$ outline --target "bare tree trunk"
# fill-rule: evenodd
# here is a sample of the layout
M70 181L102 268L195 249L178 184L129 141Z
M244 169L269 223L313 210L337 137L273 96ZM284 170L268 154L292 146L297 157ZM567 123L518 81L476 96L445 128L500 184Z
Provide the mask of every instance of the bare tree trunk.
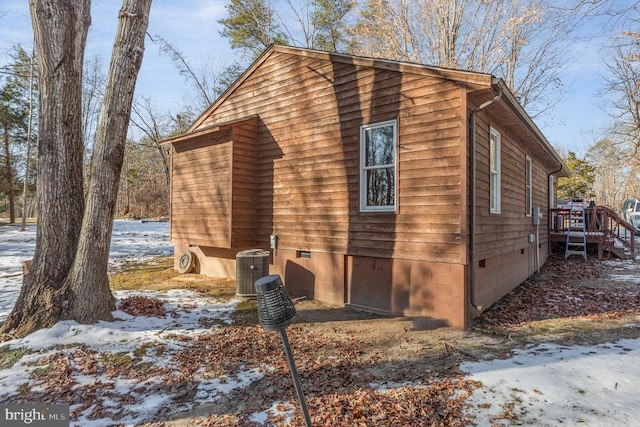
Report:
M147 29L151 0L124 0L119 15L119 24L114 45L106 89L98 124L92 167L92 173L86 202L87 204L79 243L73 266L67 279L70 289L69 300L64 316L85 323L111 319L115 304L108 282L107 269L113 221L127 133L135 85L144 50L144 39Z
M640 87L638 83L640 79L640 68L637 62L631 59L638 49L634 47L616 47L610 61L607 65L609 72L606 78L607 88L617 96L612 105L614 112L610 113L615 120L613 134L622 138L632 149L633 157L637 159L640 155Z
M9 201L9 223L11 224L15 223L15 199L13 181L13 175L10 148L10 143L9 126L10 125L6 124L3 126L4 130L3 135L5 162L5 180L7 184L8 197Z
M59 320L64 299L63 283L73 262L80 233L83 211L82 163L83 147L81 121L81 99L83 58L86 38L90 22L90 0L29 0L40 71L40 100L37 187L38 224L34 259L29 272L26 276L14 309L0 329L1 333L9 333L14 336L23 336L38 328L51 326Z
M170 168L168 150L160 143L166 136L166 132L163 132L160 128L158 117L149 98L143 98L142 102L132 104L132 110L135 118L131 120L132 125L141 130L155 145L162 159L165 175L165 179L168 189L170 184Z
M33 110L33 92L34 70L35 42L32 51L30 61L29 88L29 101L27 135L27 148L25 162L25 167L23 187L23 207L20 231L25 231L26 227L27 211L27 203L28 181L32 142L31 138L32 134Z

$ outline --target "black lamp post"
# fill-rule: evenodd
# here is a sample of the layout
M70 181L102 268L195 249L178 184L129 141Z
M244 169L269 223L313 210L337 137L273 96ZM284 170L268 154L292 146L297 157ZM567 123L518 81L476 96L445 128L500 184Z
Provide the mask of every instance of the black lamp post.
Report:
M307 427L311 427L311 422L302 388L295 365L290 346L286 332L286 327L291 324L296 313L295 308L283 284L279 275L271 275L260 278L255 282L259 322L264 329L269 330L279 331L297 394Z

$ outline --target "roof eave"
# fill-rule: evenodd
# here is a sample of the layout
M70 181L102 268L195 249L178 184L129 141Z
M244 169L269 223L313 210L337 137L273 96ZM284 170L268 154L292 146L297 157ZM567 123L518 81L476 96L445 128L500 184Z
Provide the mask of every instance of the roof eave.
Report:
M515 97L504 81L502 79L494 77L492 83L493 87L502 91L502 97L504 102L508 103L510 107L518 117L536 137L536 141L540 146L557 165L559 169L556 174L558 176L569 176L571 172L543 134Z
M259 115L251 115L237 119L219 123L201 128L194 131L190 130L184 133L165 139L158 143L161 145L173 144L189 140L196 137L206 135L228 127L233 126L246 121L258 119Z

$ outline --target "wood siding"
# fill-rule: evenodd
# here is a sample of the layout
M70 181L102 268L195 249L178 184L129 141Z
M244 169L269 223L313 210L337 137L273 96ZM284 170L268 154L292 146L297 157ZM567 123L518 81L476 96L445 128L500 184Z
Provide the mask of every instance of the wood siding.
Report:
M253 247L256 243L256 193L257 177L255 172L257 157L257 117L232 126L232 171L231 186L232 190L231 201L231 243L230 247L235 248Z
M547 258L548 174L559 169L559 158L507 88L490 75L361 58L275 45L267 50L195 123L187 134L172 139L172 239L180 251L191 247L198 256L203 274L235 275L235 252L253 247L268 248L271 234L278 236L278 247L271 251L271 273L283 275L288 290L333 303L345 303L379 312L442 318L455 327L465 327L470 317L469 298L485 308L533 273L538 248L541 263ZM360 127L393 120L397 122L396 173L396 204L394 212L360 212ZM469 115L476 106L494 98L499 91L501 98L476 114L476 180L475 265L469 266L469 245L471 184L470 175ZM501 134L501 213L489 213L489 131L492 126ZM532 206L540 206L544 215L539 228L539 248L529 238L537 232L525 210L525 162L528 155L532 161ZM476 283L468 283L474 271Z
M548 184L547 175L550 171L541 163L529 147L533 145L533 141L522 135L516 135L500 123L499 118L482 112L477 119L477 180L476 259L488 258L530 248L529 235L536 232L532 217L525 214L525 160L528 155L532 160L532 205L541 207L543 217L539 227L540 244L546 247L548 240L547 226L548 222ZM488 140L490 126L501 134L501 210L500 214L490 213L489 204L489 147Z
M171 237L173 241L187 241L191 243L225 248L230 246L231 194L231 131L227 130L198 137L191 140L172 145L171 220Z
M221 248L247 247L255 244L255 225L256 221L255 198L256 176L255 172L256 160L256 137L257 122L255 118L209 132L192 139L172 144L171 221L171 241Z
M280 248L384 257L394 257L459 263L464 251L460 243L463 156L461 136L465 122L462 106L463 91L457 83L423 75L329 61L325 58L303 57L275 51L271 57L258 67L200 126L205 127L240 116L258 114L256 181L257 244L265 246L271 233L278 235ZM360 213L359 208L359 126L397 118L399 135L398 158L398 204L396 213Z

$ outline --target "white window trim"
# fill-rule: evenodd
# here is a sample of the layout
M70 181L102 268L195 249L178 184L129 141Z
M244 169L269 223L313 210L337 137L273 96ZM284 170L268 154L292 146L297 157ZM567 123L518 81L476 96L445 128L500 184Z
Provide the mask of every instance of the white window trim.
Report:
M398 185L398 168L397 164L398 134L398 129L397 119L360 126L360 212L397 212ZM394 198L392 206L367 206L367 184L366 171L370 169L389 167L389 165L381 165L374 167L365 167L365 162L366 158L365 151L365 131L381 127L389 126L393 126L393 158L392 163L394 170Z
M533 203L533 194L532 181L533 169L532 160L528 155L525 158L525 214L528 218L532 216Z
M491 170L491 158L489 164L489 175L490 187L489 191L490 199L490 212L496 214L501 213L501 164L500 160L501 156L501 137L499 132L492 127L490 129L490 137L489 145L490 157L494 158L495 170ZM495 152L491 153L491 139L495 139ZM495 177L495 188L494 185L494 175Z

